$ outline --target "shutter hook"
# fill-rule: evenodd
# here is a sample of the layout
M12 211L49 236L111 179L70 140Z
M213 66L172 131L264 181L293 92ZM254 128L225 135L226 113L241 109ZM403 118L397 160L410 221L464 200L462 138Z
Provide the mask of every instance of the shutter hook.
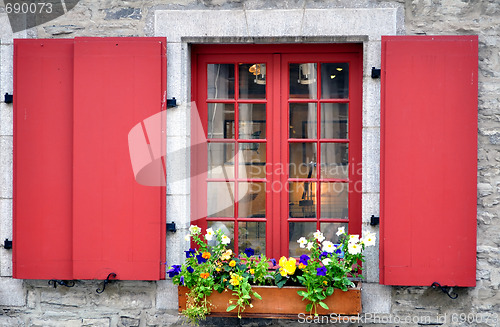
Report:
M455 299L458 298L458 294L452 292L453 288L451 287L447 287L441 286L438 282L434 282L431 286L434 288L439 287L443 293L444 293L450 297L451 299Z
M103 281L102 291L101 289L97 289L96 292L99 294L103 293L105 289L107 284L112 280L109 279L114 278L116 278L117 275L116 274L112 272L113 273L108 274L107 278Z
M49 280L48 283L49 285L53 285L55 289L57 286L57 284L62 285L60 286L73 287L75 286L75 281L60 280L52 279L53 280Z

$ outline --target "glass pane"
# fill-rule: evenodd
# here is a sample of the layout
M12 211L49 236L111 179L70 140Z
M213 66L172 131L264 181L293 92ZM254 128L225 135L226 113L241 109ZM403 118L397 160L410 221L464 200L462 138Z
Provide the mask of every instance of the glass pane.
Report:
M249 63L251 64L239 64L239 99L266 99L266 64L260 63L255 64Z
M316 218L316 182L289 182L289 218Z
M296 63L289 65L290 98L298 98L317 99L317 63L302 63L300 64Z
M316 178L316 143L289 143L289 178Z
M239 139L266 139L266 108L265 104L239 104Z
M207 182L207 217L234 217L234 182Z
M317 230L315 222L289 222L289 256L299 257L303 254L309 255L310 251L305 248L300 248L299 244L297 240L302 237L309 239L313 237L313 233Z
M208 138L227 139L234 139L235 132L234 117L234 104L212 103L208 103L208 113L207 136Z
M289 115L290 121L290 131L289 138L298 138L317 139L317 109L315 103L291 103L290 106L290 111Z
M207 64L207 93L209 99L230 99L234 98L234 85L235 73L233 64Z
M262 178L266 177L266 143L239 143L239 179Z
M246 248L250 248L254 250L254 255L265 254L266 239L265 238L265 230L266 226L265 222L238 222L238 247L240 253L244 252Z
M348 139L348 103L321 103L321 138L334 139Z
M321 63L321 99L336 98L349 98L349 67L348 63Z
M247 218L265 218L266 198L266 184L257 182L251 183L239 183L238 205L238 217Z
M208 178L216 178L229 179L234 178L234 153L235 151L233 143L208 143Z
M325 236L325 240L331 241L332 243L337 244L339 243L339 236L336 235L337 232L339 227L343 227L345 228L345 232L348 233L348 224L346 223L321 223L320 226L321 226L321 230Z
M349 161L348 150L348 143L321 143L321 177L323 178L348 179L348 165Z
M231 239L231 242L227 245L226 246L227 249L231 249L234 253L234 222L220 221L208 221L207 224L207 228L211 228L215 231L220 229L223 233ZM214 236L213 240L207 243L211 246L215 246L218 244Z
M320 197L321 197L321 218L348 218L348 183L321 183Z

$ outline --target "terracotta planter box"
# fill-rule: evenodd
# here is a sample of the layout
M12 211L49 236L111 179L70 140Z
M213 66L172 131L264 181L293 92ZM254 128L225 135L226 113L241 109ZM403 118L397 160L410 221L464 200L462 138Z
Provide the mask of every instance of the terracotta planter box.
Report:
M274 286L256 286L252 288L262 297L262 300L252 299L253 308L247 307L241 316L248 317L279 318L297 318L298 313L307 313L305 310L308 301L302 301L302 297L297 294L297 290L306 290L302 287L290 287L278 288ZM321 315L329 315L333 313L340 315L356 315L361 313L361 283L358 283L356 288L349 289L348 291L343 291L336 289L332 295L323 301L328 305L329 310L324 309L318 305L317 312ZM208 299L212 304L212 316L224 316L228 317L237 316L237 309L230 312L226 312L230 298L235 299L231 291L220 293L214 291ZM178 289L179 309L179 313L186 308L186 293L190 291L186 287L180 286Z

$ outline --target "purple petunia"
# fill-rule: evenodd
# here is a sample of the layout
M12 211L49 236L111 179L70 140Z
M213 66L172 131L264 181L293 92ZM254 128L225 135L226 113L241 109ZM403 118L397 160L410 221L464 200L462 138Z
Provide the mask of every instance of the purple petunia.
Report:
M196 256L198 263L199 264L207 262L207 259L203 258L202 253L200 253L197 255Z
M342 259L344 256L344 251L342 249L342 244L338 245L335 245L335 253L336 253L338 258Z
M317 275L320 276L326 276L327 268L325 267L319 267L321 268L316 268L317 272Z
M190 266L189 265L186 269L189 273L193 273L194 271L194 269Z
M169 271L167 271L169 278L171 278L175 276L180 274L181 270L181 265L173 265Z
M320 260L328 257L329 253L325 251L321 253L319 257Z
M273 266L276 266L277 264L276 260L273 258L271 259L270 259Z
M307 266L308 262L309 259L310 261L310 257L308 255L302 254L304 255L301 255L299 260L299 264L301 263L306 266Z
M196 251L194 249L190 248L189 250L183 252L187 253L186 254L186 258L190 258L194 256Z
M180 279L180 284L183 285L184 285L184 276L181 276Z
M250 257L254 255L255 253L255 251L251 248L246 248L244 251L245 255L248 257Z

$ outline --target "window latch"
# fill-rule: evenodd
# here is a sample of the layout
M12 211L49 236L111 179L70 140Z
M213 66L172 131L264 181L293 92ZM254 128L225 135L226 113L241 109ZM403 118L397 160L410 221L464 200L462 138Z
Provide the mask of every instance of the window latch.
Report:
M443 293L445 293L449 298L454 299L458 298L458 294L454 293L453 292L453 287L449 287L441 286L438 282L434 282L431 286L434 288L435 288L439 287Z

